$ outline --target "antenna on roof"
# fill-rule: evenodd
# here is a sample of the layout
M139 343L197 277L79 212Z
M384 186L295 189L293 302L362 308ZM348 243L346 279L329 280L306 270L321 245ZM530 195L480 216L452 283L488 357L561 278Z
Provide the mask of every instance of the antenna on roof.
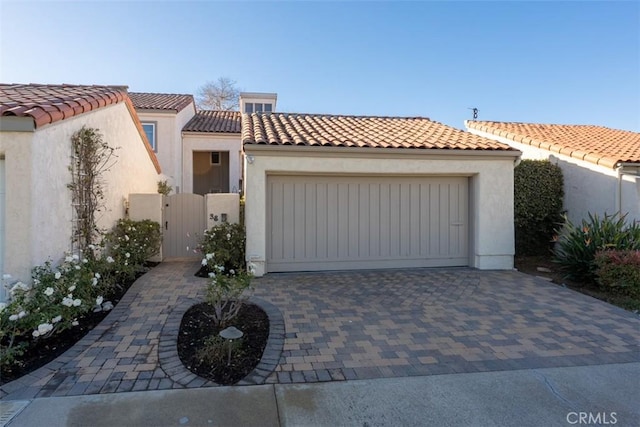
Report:
M478 118L478 115L479 109L475 107L471 107L467 109L473 110L472 111L473 118L474 120Z

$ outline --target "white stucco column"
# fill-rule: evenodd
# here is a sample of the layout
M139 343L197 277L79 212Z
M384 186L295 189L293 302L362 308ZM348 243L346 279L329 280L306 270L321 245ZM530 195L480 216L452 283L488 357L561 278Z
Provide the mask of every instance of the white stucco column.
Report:
M241 174L240 163L240 151L234 150L229 150L229 193L237 193L241 190L240 183Z

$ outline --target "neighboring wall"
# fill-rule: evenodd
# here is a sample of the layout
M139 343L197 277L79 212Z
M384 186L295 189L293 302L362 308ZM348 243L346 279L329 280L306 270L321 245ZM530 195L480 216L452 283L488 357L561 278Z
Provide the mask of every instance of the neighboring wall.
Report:
M242 179L242 163L243 161L241 139L239 134L224 134L183 132L183 192L190 193L194 192L193 185L194 168L193 163L193 152L209 152L213 151L228 152L229 168L229 192L234 193L239 192L242 188L240 184Z
M184 185L182 181L182 129L187 122L195 115L195 107L191 104L176 114L174 111L160 111L138 110L137 112L139 117L142 122L156 122L156 154L161 165L163 174L173 188L175 192L184 192Z
M466 176L470 178L470 266L482 269L513 269L514 241L513 216L513 176L514 160L513 153L509 152L510 157L484 152L454 155L450 154L436 154L427 150L389 150L383 154L379 148L371 151L341 149L329 150L273 149L245 145L245 154L253 156L253 162L247 165L246 202L247 260L255 263L257 276L263 274L269 269L266 265L266 176L271 172L301 174L351 174L407 176L432 176L437 175Z
M562 169L564 180L564 208L567 212L568 218L575 224L588 217L588 213L596 213L600 215L616 213L621 205L621 211L627 214L627 220L640 220L640 176L623 175L619 180L617 170L600 166L564 155L552 152L472 129L468 129L469 132L505 143L521 151L523 159L548 160Z
M0 132L0 153L5 153L7 204L5 247L4 271L23 280L28 280L31 268L50 259L56 262L71 248L72 218L71 194L67 186L72 178L68 168L71 163L71 136L83 126L97 128L103 136L103 140L111 147L120 147L116 152L117 158L112 168L103 174L105 185L104 200L105 210L98 215L98 226L109 230L118 219L125 215L125 202L130 193L157 193L158 175L125 103L119 103L39 128L33 132Z

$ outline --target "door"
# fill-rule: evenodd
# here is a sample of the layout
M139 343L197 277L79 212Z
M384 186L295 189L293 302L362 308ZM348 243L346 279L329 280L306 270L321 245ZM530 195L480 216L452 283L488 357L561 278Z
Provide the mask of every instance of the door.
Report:
M468 177L300 176L268 176L267 193L267 267L268 272L289 271L457 266L468 266Z
M200 258L201 254L195 251L203 234L206 227L205 214L204 197L198 194L179 193L164 198L163 256L166 258Z

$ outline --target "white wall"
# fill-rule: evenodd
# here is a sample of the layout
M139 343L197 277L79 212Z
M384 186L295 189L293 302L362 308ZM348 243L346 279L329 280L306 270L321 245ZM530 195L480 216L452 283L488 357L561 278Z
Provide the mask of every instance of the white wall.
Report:
M200 133L184 132L183 135L183 192L189 193L193 192L193 151L229 151L229 188L230 192L238 192L242 189L239 184L242 177L242 147L240 135L234 134L230 135L211 133Z
M542 160L548 160L562 169L564 180L564 208L570 221L575 224L580 223L583 219L588 218L588 213L596 213L600 215L617 213L619 205L619 199L621 194L622 212L627 214L627 220L640 220L640 176L634 176L624 175L619 183L616 170L561 154L552 152L474 129L468 129L469 132L507 144L521 151L523 159ZM621 184L622 191L617 187Z
M5 257L5 271L22 280L28 280L31 268L50 259L56 262L71 248L72 218L71 194L67 186L72 179L68 167L71 163L71 136L83 126L97 128L111 147L121 147L116 152L118 158L112 169L104 173L104 211L98 215L98 226L109 230L125 213L125 201L130 193L157 193L158 175L125 103L118 103L36 129L35 132L0 132L0 153L4 153L7 173L7 188L6 247L10 249Z
M277 150L245 146L246 155L253 157L253 163L248 162L246 172L247 185L245 219L247 234L247 260L255 263L257 276L269 271L266 265L266 177L270 172L351 174L430 175L446 175L469 176L471 180L471 203L470 207L472 227L470 265L482 269L513 269L514 241L513 216L513 170L516 153L506 153L511 157L467 154L457 155L445 154L441 155L413 150L384 150L379 149L363 150L294 150L288 151L282 147Z

